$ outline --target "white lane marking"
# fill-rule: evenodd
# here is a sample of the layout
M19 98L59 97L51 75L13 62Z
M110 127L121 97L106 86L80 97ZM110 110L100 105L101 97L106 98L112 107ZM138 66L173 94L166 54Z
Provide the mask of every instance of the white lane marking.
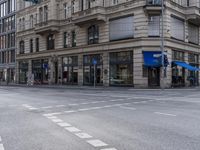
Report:
M59 119L51 119L53 122L58 123L63 122L63 120Z
M45 116L60 115L68 113L74 113L86 111L94 110L108 108L120 106L131 105L129 104L141 103L139 102L131 102L127 103L122 103L110 105L107 105L99 107L93 107L85 108L74 110L72 110L60 112L49 114L44 114L44 116ZM147 102L149 101L144 101Z
M0 142L2 142L2 139L0 135Z
M154 112L155 114L162 115L171 116L176 117L177 115L165 113L158 112Z
M48 106L39 108L40 109L46 109L53 108L53 106Z
M100 149L103 150L118 150L115 148L106 148L104 149Z
M65 129L69 131L70 132L80 132L81 130L77 128L73 127L66 127Z
M58 126L65 127L70 127L71 125L65 122L60 122L56 124L60 125Z
M120 108L131 110L136 110L136 108L123 106L120 106Z
M4 148L3 144L0 144L0 150L4 150Z
M129 100L127 99L116 99L114 100L109 100L105 101L107 100L101 101L87 102L81 103L77 103L67 104L70 106L85 105L92 104L102 103L109 102L125 101Z
M95 147L103 147L109 145L100 140L89 140L86 142Z
M59 112L55 112L57 113L53 113L43 114L43 116L47 117L48 116L59 115L63 113Z
M64 111L64 113L73 113L77 111L72 110L70 111Z
M36 108L27 104L23 104L22 106L29 109L30 110L37 110L39 108Z
M47 116L48 119L57 119L57 117L55 116Z
M31 110L38 110L38 108L32 107L28 108Z
M86 133L76 133L75 135L82 139L87 139L92 138L92 136Z

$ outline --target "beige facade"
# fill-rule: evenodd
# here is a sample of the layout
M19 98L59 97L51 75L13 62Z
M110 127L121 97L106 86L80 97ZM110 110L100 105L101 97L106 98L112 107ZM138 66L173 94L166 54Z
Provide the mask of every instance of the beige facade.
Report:
M144 52L160 52L161 16L161 4L159 0L85 0L44 0L38 4L32 4L18 0L17 5L18 10L16 15L17 25L17 35L16 39L17 45L17 82L22 83L26 83L28 74L34 74L35 84L39 83L54 84L67 84L92 85L94 81L94 71L93 60L99 61L96 66L96 80L97 84L107 86L111 85L140 87L159 86L162 72L160 67L149 67L144 66ZM165 1L164 20L164 44L169 63L164 81L164 86L167 87L183 85L188 86L192 83L188 78L192 72L179 66L171 66L173 61L180 61L193 64L198 68L200 47L199 42L199 24L200 26L199 1L193 0L188 4L186 0L169 0ZM198 72L193 72L196 78L195 81L200 80ZM194 55L194 62L189 62ZM184 52L183 57L181 57L181 52ZM37 45L37 37L39 41ZM178 81L171 81L176 79Z

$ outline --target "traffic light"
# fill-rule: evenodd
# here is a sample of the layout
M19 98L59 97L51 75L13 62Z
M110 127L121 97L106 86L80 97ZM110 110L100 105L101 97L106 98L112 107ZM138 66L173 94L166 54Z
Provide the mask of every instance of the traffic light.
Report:
M164 55L164 65L166 68L169 64L169 63L167 55Z

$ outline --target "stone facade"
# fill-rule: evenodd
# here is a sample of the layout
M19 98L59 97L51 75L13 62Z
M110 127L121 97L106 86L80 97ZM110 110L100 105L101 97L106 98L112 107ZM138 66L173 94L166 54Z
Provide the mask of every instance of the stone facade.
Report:
M16 16L17 24L17 35L16 39L17 47L17 82L20 83L20 76L24 76L23 82L26 83L25 74L29 73L34 74L34 79L39 78L39 84L45 83L52 84L67 84L92 85L94 81L94 73L93 59L99 61L95 67L96 73L96 81L98 85L110 86L111 85L140 87L157 86L159 87L162 73L161 68L151 68L143 67L144 63L143 54L144 51L154 52L155 51L161 51L160 45L161 45L160 35L161 31L161 6L159 1L149 0L120 0L116 1L108 0L94 0L89 2L88 0L44 0L37 4L31 4L21 0L17 0L18 11ZM163 86L168 87L172 87L173 74L171 62L176 61L174 51L183 52L184 54L182 62L190 63L188 59L189 53L197 57L193 63L198 67L200 46L199 43L199 24L200 26L199 2L195 1L188 4L184 1L169 0L164 2L164 45L167 56L170 63L167 68L166 75ZM182 78L176 83L178 87L178 82L182 82L185 87L190 85L188 78L189 74L187 69L183 69L177 73ZM193 37L193 27L189 32L188 24L194 25L198 34ZM37 68L37 65L32 64L34 60L41 60L41 67ZM173 28L174 24L181 25L183 24L183 30L178 27L176 32ZM26 69L18 65L27 62L29 67ZM92 32L98 31L90 36L89 27L92 27ZM158 16L159 20L154 22L154 16ZM51 42L54 43L51 48L47 48ZM195 73L198 81L200 79L199 74ZM36 38L39 38L39 44L36 44ZM33 40L31 52L30 40ZM121 39L113 40L118 36L120 36ZM48 60L47 66L43 61ZM121 26L116 26L118 21ZM21 40L25 43L20 45ZM122 34L126 38L121 38ZM75 56L78 58L73 58L70 56ZM121 30L115 30L119 27ZM111 28L112 22L114 27ZM132 35L129 34L129 30Z

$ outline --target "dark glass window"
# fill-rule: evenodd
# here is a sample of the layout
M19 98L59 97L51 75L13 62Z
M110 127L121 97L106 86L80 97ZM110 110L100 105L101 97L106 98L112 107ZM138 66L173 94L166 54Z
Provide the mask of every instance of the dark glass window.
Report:
M14 63L15 61L15 50L12 50L11 53L11 63Z
M110 53L110 84L113 85L132 85L133 83L133 53L132 51L128 51L126 52L120 52Z
M49 34L47 37L47 50L50 50L55 48L55 46L54 41L55 43L54 35L53 34Z
M33 51L33 39L30 39L30 53L34 52Z
M74 31L72 31L72 47L76 47L76 32Z
M66 84L77 84L78 82L78 57L76 56L71 56L67 57L68 56L64 57L63 58L63 83Z
M63 36L63 40L64 44L63 42L63 47L66 48L68 47L68 33L66 32L64 32Z
M39 52L39 38L36 38L36 44L35 42L36 46L36 52Z
M99 41L99 27L97 25L93 25L89 27L88 30L88 44L97 44Z
M172 59L175 61L184 61L184 52L178 51L172 51Z
M25 51L25 47L24 43L25 45L24 41L20 41L19 46L20 50L20 54L24 54Z

